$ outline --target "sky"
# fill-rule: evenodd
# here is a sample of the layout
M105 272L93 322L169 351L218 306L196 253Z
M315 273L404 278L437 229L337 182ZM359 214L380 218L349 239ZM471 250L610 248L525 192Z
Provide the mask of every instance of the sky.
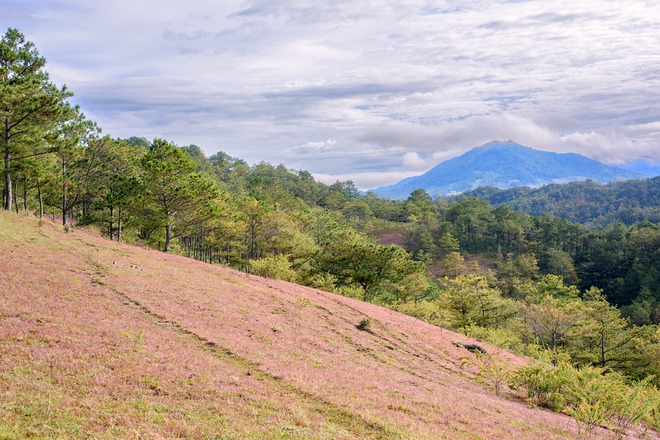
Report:
M182 146L196 144L209 156L220 151L254 164L264 161L296 170L308 170L320 181L352 180L359 189L370 189L421 174L441 162L493 140L511 140L536 149L561 152L575 152L612 165L642 160L660 163L660 2L654 0L337 0L316 2L308 0L0 0L0 32L15 27L35 44L54 83L68 86L84 113L112 137L163 138Z

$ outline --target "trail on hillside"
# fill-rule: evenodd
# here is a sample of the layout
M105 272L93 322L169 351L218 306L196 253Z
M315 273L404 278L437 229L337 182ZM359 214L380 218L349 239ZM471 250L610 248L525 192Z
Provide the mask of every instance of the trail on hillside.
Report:
M223 362L232 365L257 381L266 383L268 387L275 389L283 400L300 400L333 423L364 439L400 439L400 434L392 431L374 422L369 422L358 415L347 411L320 397L301 390L273 375L261 369L259 365L237 355L227 348L222 347L173 321L159 315L135 300L129 297L115 288L109 289L127 306L138 311L146 316L157 325L167 330L184 335L189 339L191 344L197 345Z

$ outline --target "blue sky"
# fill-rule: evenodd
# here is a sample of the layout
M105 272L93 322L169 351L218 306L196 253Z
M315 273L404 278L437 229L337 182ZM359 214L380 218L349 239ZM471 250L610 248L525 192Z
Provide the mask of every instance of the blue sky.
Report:
M0 0L0 28L18 27L48 61L47 68L56 84L68 84L86 115L112 137L162 137L181 145L198 144L208 156L220 150L253 163L264 161L310 171L322 181L352 180L362 189L377 187L426 171L438 163L494 139L512 140L537 149L579 153L613 165L642 159L660 163L660 3L655 0L498 0L379 0L316 2L305 0L188 0L184 2L145 0Z

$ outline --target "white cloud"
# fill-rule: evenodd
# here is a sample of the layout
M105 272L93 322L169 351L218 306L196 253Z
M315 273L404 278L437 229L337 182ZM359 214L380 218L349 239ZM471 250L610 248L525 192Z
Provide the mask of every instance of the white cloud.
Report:
M327 184L331 184L337 181L345 181L349 180L353 181L357 188L364 191L383 186L396 182L408 177L421 174L421 173L398 171L381 172L372 171L368 172L360 172L344 174L334 174L312 173L315 178L320 181Z
M416 152L406 152L402 157L402 163L406 168L414 170L421 170L427 168L427 161L423 158Z
M301 154L312 153L319 153L328 151L333 146L337 144L336 140L325 140L327 141L308 142L304 144L289 147L284 151L287 153Z
M183 144L198 143L209 155L220 149L251 162L268 161L335 177L344 175L366 189L426 168L493 139L510 139L538 149L579 152L614 164L645 157L660 161L660 30L656 19L660 14L660 3L644 0L617 2L598 0L457 1L395 0L311 2L304 0L191 0L186 2L43 0L24 2L11 0L0 5L0 27L18 27L48 60L52 80L70 85L84 111L112 136L159 136Z

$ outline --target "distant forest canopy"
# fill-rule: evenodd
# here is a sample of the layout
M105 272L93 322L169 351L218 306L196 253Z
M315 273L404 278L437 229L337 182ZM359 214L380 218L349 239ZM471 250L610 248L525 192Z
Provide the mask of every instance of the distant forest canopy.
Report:
M511 348L535 346L548 350L556 357L566 352L574 361L615 368L633 376L660 373L660 334L654 325L660 323L660 225L650 217L630 224L616 223L601 227L582 225L541 211L535 216L504 205L495 207L482 198L434 199L424 190L414 190L407 199L395 201L360 192L350 180L329 185L316 181L310 173L264 162L253 165L219 151L207 158L197 145L178 146L163 139L148 140L138 136L121 140L102 135L99 127L68 101L72 92L50 83L44 60L19 31L10 28L0 42L0 117L2 121L3 209L59 218L66 229L76 225L94 225L112 240L138 242L168 252L179 252L210 263L219 263L267 277L278 278L386 305L439 325L445 325ZM657 206L657 179L642 183L626 182L603 187L619 195L605 195L600 203L619 197L619 208L633 208L627 200L638 200L640 212ZM552 205L589 216L594 197L587 191L592 183L549 186L546 198L555 197ZM639 344L655 348L639 356ZM532 197L532 190L518 189L523 195ZM500 192L483 189L494 197Z
M455 200L461 197L470 196L488 200L494 206L505 205L519 211L523 211L535 216L550 214L578 223L601 227L619 224L630 225L646 220L655 223L660 222L660 176L651 179L621 181L605 184L589 181L547 185L539 188L532 188L523 186L510 189L501 189L490 187L481 187L450 199Z

